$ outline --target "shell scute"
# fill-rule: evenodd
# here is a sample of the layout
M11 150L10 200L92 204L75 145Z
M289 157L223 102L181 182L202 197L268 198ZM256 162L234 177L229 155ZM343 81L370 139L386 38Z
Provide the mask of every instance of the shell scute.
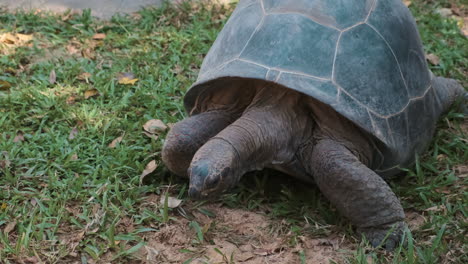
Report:
M375 113L384 116L390 115L401 110L407 105L409 98L396 60L390 49L377 33L367 25L363 24L343 33L338 49L335 65L335 81L345 90Z
M419 37L417 26L408 8L400 1L399 2L384 0L378 0L375 9L370 16L367 23L376 29L389 44L395 55L407 84L410 98L419 97L423 95L429 86L431 79L424 53L422 43Z
M217 39L210 49L207 57L205 58L200 71L199 80L208 71L213 70L213 66L218 66L231 60L238 57L240 53L259 25L263 17L262 13L263 13L261 5L257 2L250 5L245 8L239 8L236 10L242 10L242 14L237 15L233 14L223 29L224 38L217 38Z
M263 2L266 13L286 13L291 12L300 13L319 23L333 28L342 29L349 27L366 19L372 7L372 5L375 0L354 0L352 5L349 4L349 0L264 0Z
M316 23L305 17L295 14L283 15L285 14L272 14L265 17L263 24L254 35L250 42L240 56L243 59L253 60L259 63L285 71L291 71L324 78L331 78L333 62L334 48L338 39L339 32Z

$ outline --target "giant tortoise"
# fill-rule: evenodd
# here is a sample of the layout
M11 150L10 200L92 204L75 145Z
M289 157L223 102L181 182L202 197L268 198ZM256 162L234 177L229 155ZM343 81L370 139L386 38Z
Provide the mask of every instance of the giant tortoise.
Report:
M405 216L401 204L385 180L396 175L414 162L415 156L426 148L431 139L438 118L463 92L463 88L454 80L434 76L429 70L415 21L406 6L399 0L241 0L204 60L197 81L188 91L183 102L190 116L176 124L168 134L162 153L165 164L173 173L190 178L189 196L195 198L209 198L228 190L236 184L246 172L268 168L273 168L307 182L314 182L341 214L347 217L374 246L381 244L388 249L394 248L401 238Z

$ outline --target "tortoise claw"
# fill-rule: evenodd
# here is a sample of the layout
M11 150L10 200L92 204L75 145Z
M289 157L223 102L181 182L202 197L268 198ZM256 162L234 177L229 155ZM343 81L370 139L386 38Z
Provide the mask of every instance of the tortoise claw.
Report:
M403 232L406 227L405 223L401 221L393 224L389 224L381 226L375 227L370 227L362 228L358 229L359 234L360 233L368 240L372 247L377 248L381 247L388 251L393 251L402 241Z

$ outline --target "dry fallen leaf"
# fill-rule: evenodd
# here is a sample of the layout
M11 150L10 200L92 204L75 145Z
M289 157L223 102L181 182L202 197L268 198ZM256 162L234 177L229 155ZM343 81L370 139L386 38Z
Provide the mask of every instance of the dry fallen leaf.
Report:
M22 131L18 131L17 134L13 140L14 143L21 142L25 141L24 135Z
M93 48L86 48L81 51L81 53L84 58L89 58L87 59L94 60L96 57L96 55Z
M32 35L24 34L17 33L16 36L21 42L26 43L32 40L33 38L33 36Z
M408 0L403 0L403 3L408 7L411 5L412 1Z
M80 80L88 82L88 80L91 76L91 73L85 72L84 72L77 76L77 79Z
M79 48L78 48L74 45L72 44L70 44L66 46L67 52L71 55L79 53Z
M10 89L11 88L11 84L8 82L4 80L0 80L0 91L6 91Z
M0 42L11 45L16 45L18 46L23 45L29 42L33 39L33 36L31 35L16 33L18 34L5 33L0 35Z
M150 174L154 172L158 166L156 162L156 160L153 160L147 164L144 171L142 173L140 177L140 183L142 183L145 177Z
M100 95L98 90L93 88L93 89L86 90L84 94L85 99L88 99L92 97L96 97Z
M148 121L143 125L144 130L152 134L156 134L160 132L164 132L167 128L167 127L161 120L157 119L153 119Z
M158 260L159 251L151 247L147 246L145 246L146 252L147 250L147 255L146 260L150 262L151 263L152 263Z
M73 140L78 134L79 131L77 127L75 125L71 131L69 135L69 139L68 137L69 140Z
M468 165L459 165L454 167L455 175L460 178L463 178L468 177Z
M440 61L440 58L436 55L431 53L426 55L426 59L433 65L439 65Z
M11 163L9 160L0 160L0 169L4 169L9 167Z
M70 160L75 161L79 159L77 154L76 153L74 154L70 157Z
M12 231L13 231L16 226L17 222L15 221L8 223L4 229L4 233L8 234Z
M117 74L117 79L119 84L130 85L134 85L138 80L139 79L135 78L134 74L129 72L122 72Z
M13 35L9 33L4 33L6 34L2 34L0 38L0 42L2 42L6 44L13 45L14 45L16 41L16 37Z
M9 155L7 151L3 151L1 152L0 153L0 158L2 155L4 159L2 160L0 160L0 168L3 169L8 168L11 164L10 160L9 159Z
M446 209L445 205L435 205L437 206L433 206L426 209L423 211L435 211L433 212L445 211Z
M110 148L115 148L117 145L118 144L122 141L125 134L125 132L123 135L114 139L108 146Z
M137 79L130 79L123 77L125 78L123 78L117 82L120 84L129 85L133 85L139 80Z
M52 69L49 76L49 83L52 85L56 83L56 73L54 69Z
M174 197L170 197L169 195L168 200L168 207L171 208L175 208L179 207L179 206L182 202L183 201ZM162 196L161 195L160 204L164 206L166 196Z
M420 214L414 211L409 211L405 213L406 222L408 223L410 229L412 230L416 230L426 222L426 219Z
M436 13L442 16L443 17L448 17L452 15L453 14L451 9L449 8L438 8L440 9L436 9L435 12Z
M66 100L66 102L68 105L72 105L75 104L76 97L72 95L73 96L69 96Z
M105 39L106 35L107 34L101 33L95 33L97 34L93 35L92 39L97 40L101 40Z

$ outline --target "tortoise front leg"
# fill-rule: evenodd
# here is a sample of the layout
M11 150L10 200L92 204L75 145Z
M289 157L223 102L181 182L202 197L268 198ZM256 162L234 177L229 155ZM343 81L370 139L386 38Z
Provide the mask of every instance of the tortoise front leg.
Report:
M388 250L392 250L401 239L402 232L405 225L403 221L405 217L403 209L398 199L384 180L373 171L366 166L349 150L341 144L333 140L327 139L323 139L314 146L308 162L303 164L310 164L309 168L319 188L337 209L353 223L357 228L358 233L362 233L370 242L375 247L383 243L387 234L388 238L383 246ZM393 229L392 234L387 232Z
M216 110L195 115L185 119L175 124L166 137L162 152L162 158L169 170L179 176L187 177L187 170L196 151L210 139L234 121L235 121L235 115L227 111L220 110Z

